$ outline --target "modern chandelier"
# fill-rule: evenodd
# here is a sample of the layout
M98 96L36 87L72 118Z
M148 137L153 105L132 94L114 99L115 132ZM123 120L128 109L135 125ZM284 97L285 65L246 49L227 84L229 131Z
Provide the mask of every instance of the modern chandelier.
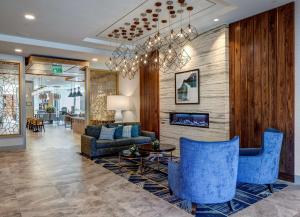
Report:
M76 88L74 88L74 92L72 88L71 87L70 92L68 96L69 97L79 97L83 96L83 95L80 90L80 89L79 85L78 88L77 86L78 90L76 93Z
M182 68L192 59L184 48L187 43L195 39L198 35L196 28L191 25L190 20L194 7L187 4L186 0L167 0L169 1L158 2L154 3L153 9L148 9L140 14L140 17L137 17L109 33L108 37L118 40L125 40L129 43L124 43L114 50L111 57L106 63L107 67L111 70L120 72L124 78L133 79L136 73L138 72L140 64L154 64L159 66L160 70L164 71L169 70L177 70ZM180 18L180 26L175 29L173 27L175 18ZM188 25L184 26L183 23L183 17L187 15L188 13ZM158 57L152 58L149 57L154 51L159 53ZM155 33L148 35L146 33L154 29L156 29ZM160 24L169 25L161 30Z

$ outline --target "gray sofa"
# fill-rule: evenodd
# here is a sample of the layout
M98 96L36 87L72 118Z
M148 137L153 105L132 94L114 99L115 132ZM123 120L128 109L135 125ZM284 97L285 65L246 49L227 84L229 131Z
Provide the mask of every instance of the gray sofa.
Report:
M102 125L90 125L86 127L85 132L81 137L81 153L86 156L92 159L96 157L111 155L117 155L120 151L128 149L133 144L139 145L144 144L148 144L155 140L155 133L147 131L140 131L138 136L129 138L122 138L111 140L98 140L100 134ZM119 123L117 124L106 124L103 126L110 127L115 127L121 125L125 125L140 124L138 123Z

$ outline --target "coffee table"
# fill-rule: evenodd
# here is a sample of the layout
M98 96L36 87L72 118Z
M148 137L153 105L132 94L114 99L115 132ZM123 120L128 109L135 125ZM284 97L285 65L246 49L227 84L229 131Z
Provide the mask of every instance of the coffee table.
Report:
M124 150L119 152L119 168L123 167L122 166L121 163L122 159L131 160L136 160L138 159L140 161L139 166L140 173L143 174L144 172L144 159L142 158L145 158L149 156L149 153L143 152L144 153L139 153L138 151L138 153L133 155L129 150Z
M175 145L167 144L160 144L159 148L155 149L153 148L152 144L144 144L139 146L139 152L142 153L153 153L157 155L157 168L159 171L159 164L160 166L159 157L160 157L159 155L164 152L168 152L170 153L171 161L172 159L172 152L176 150L176 146Z

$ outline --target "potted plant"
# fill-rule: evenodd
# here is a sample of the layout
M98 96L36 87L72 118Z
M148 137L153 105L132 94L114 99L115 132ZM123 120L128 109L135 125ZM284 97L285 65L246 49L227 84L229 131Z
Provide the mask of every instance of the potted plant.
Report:
M135 156L139 154L138 152L138 148L137 145L134 144L129 148L131 155Z
M153 151L154 150L158 150L160 146L160 144L159 140L156 140L152 142Z
M51 125L53 122L54 117L53 113L55 113L55 109L56 111L55 107L51 106L48 106L46 109L46 111L49 115L49 120L48 120Z

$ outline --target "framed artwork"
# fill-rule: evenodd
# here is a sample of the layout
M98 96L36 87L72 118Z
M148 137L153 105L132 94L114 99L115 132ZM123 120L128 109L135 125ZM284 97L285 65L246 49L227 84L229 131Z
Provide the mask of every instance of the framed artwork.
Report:
M199 69L195 69L193 70L181 72L175 74L175 103L176 105L189 104L198 104L200 103L199 84Z

